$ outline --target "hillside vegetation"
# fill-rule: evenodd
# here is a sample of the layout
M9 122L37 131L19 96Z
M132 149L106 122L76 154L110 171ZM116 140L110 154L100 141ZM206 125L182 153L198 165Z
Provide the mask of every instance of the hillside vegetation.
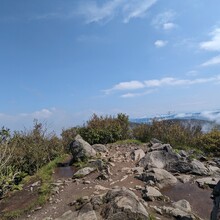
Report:
M136 124L130 127L129 118L126 114L121 113L116 116L98 116L94 114L86 124L80 127L73 127L62 131L61 137L59 137L54 133L49 133L45 125L35 120L33 126L32 130L18 131L11 133L9 129L3 127L0 131L0 197L2 197L12 190L19 189L20 183L25 176L31 176L35 174L45 165L68 152L68 147L76 135L79 134L83 137L83 139L92 144L100 143L99 144L113 143L119 141L127 140L127 143L132 140L143 142L149 142L153 137L165 143L170 143L175 149L185 149L201 155L202 154L206 156L219 156L220 142L220 131L216 129L204 134L200 126L188 124L189 125L183 125L177 121L155 121L151 124Z

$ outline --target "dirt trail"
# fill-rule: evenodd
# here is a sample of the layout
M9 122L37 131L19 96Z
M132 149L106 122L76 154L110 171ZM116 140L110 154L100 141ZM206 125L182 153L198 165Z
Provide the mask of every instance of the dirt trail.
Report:
M96 178L100 175L97 171L81 179L75 181L71 178L73 174L74 170L70 167L62 167L56 168L54 175L54 183L63 183L60 188L59 192L55 193L55 195L51 196L50 201L46 204L40 209L20 218L21 219L41 220L46 217L49 217L53 219L60 216L65 212L69 210L74 210L75 209L69 205L74 201L85 196L91 197L91 195L100 194L107 192L109 188L116 186L124 186L133 189L137 186L144 186L143 182L135 178L132 172L129 173L130 169L135 167L135 162L130 158L130 154L131 150L135 148L135 146L120 146L120 150L113 145L109 145L109 154L106 159L112 158L111 160L112 162L110 168L111 173L110 180L100 180ZM96 190L96 186L100 186L104 187L103 190ZM140 191L134 190L134 191L140 197Z
M54 219L61 216L64 213L69 210L75 211L72 205L76 200L86 196L90 197L94 195L101 195L108 191L108 189L118 186L122 187L123 186L135 192L135 194L141 197L141 187L144 187L145 183L133 177L136 175L130 170L136 166L135 161L132 160L130 154L137 147L136 145L123 145L118 147L117 145L108 145L109 153L102 157L107 161L110 161L110 173L111 171L110 179L105 180L101 180L97 178L100 174L98 170L81 179L77 180L72 179L73 174L76 170L72 167L62 167L56 168L53 177L53 192L48 202L43 207L39 207L27 214L17 219L22 220L41 220L47 218L47 220ZM25 187L23 191L17 193L12 196L9 203L0 203L0 211L5 210L15 210L19 208L23 208L37 196L30 188L30 183L29 186ZM176 188L168 189L164 189L164 194L171 197L171 199L176 200L183 199L187 192L179 189L184 186L177 185ZM190 204L198 200L198 205L193 207L198 214L201 214L199 210L203 204L199 202L200 200L195 193L197 192L204 197L209 195L209 192L205 191L204 195L201 189L197 190L190 199L191 199ZM206 203L210 206L202 210L204 219L208 219L209 212L211 201L208 197ZM154 209L148 208L154 216L164 220L169 219L156 213ZM161 206L168 204L161 201L157 201L155 202L148 202L149 206L157 205ZM138 146L138 147L145 150L145 146ZM195 191L195 188L191 189Z

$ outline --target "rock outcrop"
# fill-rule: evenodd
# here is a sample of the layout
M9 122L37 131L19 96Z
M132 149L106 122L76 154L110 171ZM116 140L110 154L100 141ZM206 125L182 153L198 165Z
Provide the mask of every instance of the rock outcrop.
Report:
M131 191L127 189L124 187L116 189L115 189L108 191L108 192L104 198L105 207L104 207L102 211L102 215L104 219L113 220L125 220L144 219L142 220L148 219L148 213L145 208L143 204L139 201L138 197Z
M83 138L79 135L78 134L75 138L75 140L71 143L69 149L70 147L70 152L71 152L73 157L70 163L76 162L78 161L82 161L88 158L94 157L96 156L96 152L89 143L82 139Z
M177 178L167 171L163 169L155 168L153 168L149 170L141 174L142 175L137 176L137 178L145 182L152 181L156 184L158 185L158 187L162 188L167 186L172 185L177 183Z

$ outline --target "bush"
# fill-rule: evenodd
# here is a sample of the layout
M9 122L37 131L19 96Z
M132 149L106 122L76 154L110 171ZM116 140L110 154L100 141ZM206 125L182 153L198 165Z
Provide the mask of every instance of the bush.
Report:
M108 116L102 117L104 116L97 116L95 113L90 120L89 120L85 126L79 128L78 131L81 136L88 142L91 144L98 144L96 143L103 144L112 143L117 141L120 140L124 140L130 137L130 133L128 116L124 114L118 114L117 117Z
M35 121L33 130L27 131L15 132L14 136L11 138L10 145L12 145L14 149L14 153L10 160L10 164L13 164L18 170L26 173L31 175L38 171L40 167L41 167L63 153L63 149L61 141L58 139L54 133L47 133L47 128L41 123Z
M220 147L220 131L216 129L212 129L209 133L204 134L199 138L198 139L198 146L204 151L208 154L210 154L216 156L220 156L220 151L219 153Z
M173 146L178 148L179 147L183 147L187 146L194 147L197 145L197 141L198 137L200 137L202 133L201 130L201 126L193 126L189 123L182 124L181 122L173 120L161 121L153 120L152 124L141 124L133 128L133 134L134 138L143 142L145 142L149 141L153 138L156 138L160 140L165 143L169 143Z

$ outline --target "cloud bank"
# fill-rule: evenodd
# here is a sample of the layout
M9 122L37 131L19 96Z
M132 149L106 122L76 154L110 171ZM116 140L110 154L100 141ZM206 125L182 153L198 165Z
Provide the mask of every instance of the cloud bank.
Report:
M220 75L217 75L217 76L206 78L186 79L179 79L171 77L167 77L159 79L148 80L144 81L136 81L122 82L115 85L111 88L106 90L104 90L105 94L108 95L115 92L122 91L127 91L145 89L155 89L164 87L175 86L187 86L199 84L212 83L220 83ZM152 93L155 90L149 90L151 91L147 91L140 93L131 93L131 92L121 95L122 98L131 98L135 97Z

